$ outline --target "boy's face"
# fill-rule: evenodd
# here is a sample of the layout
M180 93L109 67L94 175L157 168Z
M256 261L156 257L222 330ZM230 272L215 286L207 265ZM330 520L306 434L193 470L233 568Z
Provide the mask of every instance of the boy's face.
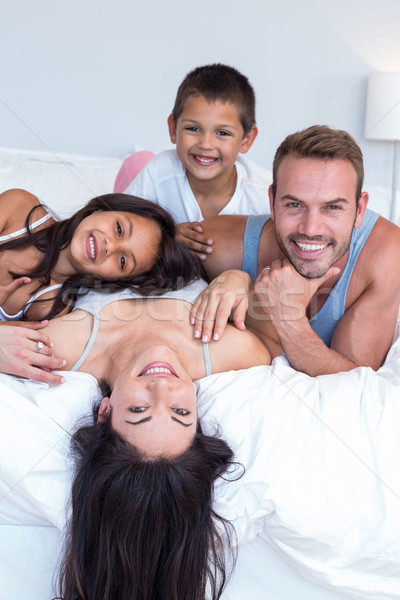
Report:
M215 181L232 175L235 162L239 153L246 153L250 148L257 134L257 129L254 125L250 132L245 135L240 120L237 108L230 102L224 103L220 101L209 103L204 97L192 96L186 102L183 110L175 125L172 114L168 119L169 132L172 143L176 144L177 154L185 167L190 184L194 181Z

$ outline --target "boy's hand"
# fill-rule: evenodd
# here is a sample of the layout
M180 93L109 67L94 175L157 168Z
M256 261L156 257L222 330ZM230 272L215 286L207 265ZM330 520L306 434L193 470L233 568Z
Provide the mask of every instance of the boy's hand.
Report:
M222 337L229 317L233 308L234 314L233 320L236 327L241 330L245 329L244 322L248 305L248 298L251 285L251 278L247 273L237 270L230 270L224 272L213 280L197 299L192 307L190 315L190 321L194 328L194 338L201 339L204 343L208 343L212 339L216 341Z
M14 280L7 285L0 285L0 306L4 304L4 303L13 292L21 286L31 282L31 279L28 277L21 277Z
M185 222L177 225L177 231L176 238L182 243L201 260L205 260L208 254L212 253L212 248L213 240L204 238L202 225L198 222Z
M52 344L48 336L39 331L47 325L48 321L40 322L0 322L0 372L49 384L59 384L64 381L64 377L49 372L54 369L59 369L65 365L65 361L54 356L52 349Z

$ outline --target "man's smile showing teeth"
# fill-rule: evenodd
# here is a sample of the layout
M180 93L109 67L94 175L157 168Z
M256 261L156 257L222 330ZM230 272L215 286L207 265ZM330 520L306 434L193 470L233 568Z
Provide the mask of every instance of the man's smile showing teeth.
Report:
M311 252L321 250L327 247L330 244L324 243L326 244L313 244L303 243L296 241L295 243L300 249L301 250L307 252Z

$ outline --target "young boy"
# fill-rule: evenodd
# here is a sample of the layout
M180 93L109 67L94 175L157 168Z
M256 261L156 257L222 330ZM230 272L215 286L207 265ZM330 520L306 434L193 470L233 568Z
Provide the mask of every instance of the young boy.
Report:
M220 64L214 64L196 68L187 75L179 87L172 113L168 118L168 125L171 142L176 144L176 150L167 150L154 157L139 173L127 188L126 192L158 203L168 210L178 224L178 237L203 260L212 250L212 240L204 239L199 221L220 214L264 214L268 212L268 188L271 182L271 173L238 155L248 153L258 133L255 123L255 93L247 78L232 67Z

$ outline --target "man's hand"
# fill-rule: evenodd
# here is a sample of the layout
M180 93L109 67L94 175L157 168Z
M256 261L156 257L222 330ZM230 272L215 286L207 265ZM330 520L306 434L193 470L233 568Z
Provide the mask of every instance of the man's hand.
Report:
M12 375L50 384L60 384L65 380L62 376L51 373L50 371L64 366L67 361L54 357L52 349L52 344L48 336L39 331L47 325L47 321L40 322L0 322L0 372Z
M237 328L241 330L245 329L244 321L248 305L248 297L251 284L251 280L248 274L242 271L236 270L232 270L224 272L213 280L197 299L192 307L190 315L190 321L194 328L194 337L206 343L213 339L216 341L221 338L232 310L234 310L234 323Z
M306 316L306 310L315 292L327 281L340 273L340 269L336 267L330 267L325 275L320 278L312 279L306 278L299 274L288 260L274 260L269 267L265 267L256 279L254 286L261 308L276 327L281 322L299 320Z
M1 307L4 303L13 292L21 286L31 282L31 279L28 277L21 277L14 280L8 285L0 285L0 305Z
M205 260L208 255L212 253L212 248L213 240L204 238L203 229L199 222L184 222L186 223L181 223L176 226L177 231L176 238L201 260Z

